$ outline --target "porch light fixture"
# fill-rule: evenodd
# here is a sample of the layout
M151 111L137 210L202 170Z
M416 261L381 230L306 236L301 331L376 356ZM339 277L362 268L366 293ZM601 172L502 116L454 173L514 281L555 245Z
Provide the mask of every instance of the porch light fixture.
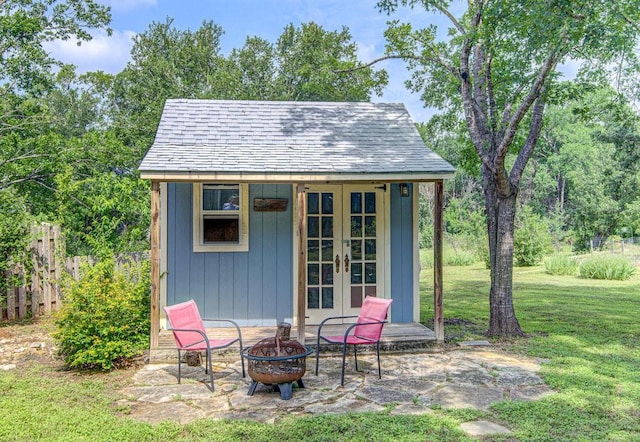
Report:
M399 185L401 198L402 197L408 197L410 196L409 187L407 183L400 183Z

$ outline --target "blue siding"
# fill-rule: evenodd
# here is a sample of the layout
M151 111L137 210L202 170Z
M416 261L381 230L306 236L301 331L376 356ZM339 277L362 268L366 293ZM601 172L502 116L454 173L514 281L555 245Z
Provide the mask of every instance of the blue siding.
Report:
M187 183L168 183L167 218L168 229L167 236L167 303L172 304L190 299L197 302L203 316L233 318L245 324L275 324L276 320L293 317L293 255L292 185L249 185L249 252L197 253L192 252L193 237L192 206L192 185ZM253 212L253 200L257 198L287 198L289 202L286 212Z
M391 293L393 300L391 322L413 322L413 317L413 216L412 197L415 186L409 184L410 197L400 197L399 184L391 184L390 189L390 211L391 279Z

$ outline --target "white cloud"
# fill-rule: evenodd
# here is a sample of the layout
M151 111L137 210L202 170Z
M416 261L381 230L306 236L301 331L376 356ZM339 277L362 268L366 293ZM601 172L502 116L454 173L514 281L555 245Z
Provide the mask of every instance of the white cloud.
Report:
M99 70L114 74L122 70L130 59L130 52L133 43L132 39L136 34L132 31L114 31L111 37L103 31L98 31L94 34L93 39L78 46L75 40L58 40L46 43L45 48L54 58L63 62L75 65L78 73L82 73Z
M157 0L101 0L100 3L111 7L115 11L129 11L140 7L157 6Z

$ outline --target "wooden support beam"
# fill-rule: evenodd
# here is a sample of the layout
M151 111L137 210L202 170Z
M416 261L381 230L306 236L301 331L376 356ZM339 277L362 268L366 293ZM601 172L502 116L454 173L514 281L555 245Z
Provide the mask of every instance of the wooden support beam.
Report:
M153 180L151 184L151 279L151 296L150 303L151 307L150 312L151 317L150 342L150 348L154 349L158 347L158 341L160 329L160 314L159 310L160 300L160 254L159 250L160 234L160 185L159 181Z
M304 183L298 183L296 188L297 198L297 217L298 239L298 273L297 277L298 281L297 292L297 324L298 340L301 344L305 345L306 308L307 272L306 265L307 238L306 215L306 196Z
M434 211L433 215L434 221L434 317L434 330L437 342L444 343L444 326L443 303L443 288L442 286L443 280L443 195L444 191L443 186L443 180L434 182Z

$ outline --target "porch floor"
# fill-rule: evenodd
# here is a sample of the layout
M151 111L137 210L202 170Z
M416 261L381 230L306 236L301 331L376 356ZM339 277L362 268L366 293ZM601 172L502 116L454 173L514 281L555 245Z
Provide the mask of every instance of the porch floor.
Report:
M391 352L427 348L436 342L435 332L420 323L411 323L389 323L384 326L381 341L381 351ZM151 349L150 354L151 362L175 361L177 357L174 338L170 330L161 330L159 335L158 348ZM275 336L277 326L241 327L244 348L250 347L262 339ZM233 337L235 333L235 328L207 328L208 335L218 338ZM323 326L323 335L342 335L350 324L332 324ZM305 332L305 345L315 348L316 344L317 326L307 324ZM338 350L338 346L321 342L322 349L327 351ZM291 339L298 340L296 326L291 327Z

